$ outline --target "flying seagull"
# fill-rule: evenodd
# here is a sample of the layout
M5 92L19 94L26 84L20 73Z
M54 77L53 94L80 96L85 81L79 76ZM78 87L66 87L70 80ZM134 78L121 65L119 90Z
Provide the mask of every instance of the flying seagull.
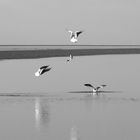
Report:
M45 65L47 66L43 66L38 69L36 73L35 71L35 76L37 76L37 77L41 75L50 70L52 69L48 66L50 65Z
M66 30L70 33L70 40L72 43L76 43L78 40L78 36L84 31L76 31L74 32L70 30Z
M73 58L73 57L70 53L69 59L67 59L67 62L70 62Z
M100 89L108 85L103 85L95 87L93 85L89 84L84 84L84 86L89 87L91 87L93 92L93 94L97 94L99 90Z

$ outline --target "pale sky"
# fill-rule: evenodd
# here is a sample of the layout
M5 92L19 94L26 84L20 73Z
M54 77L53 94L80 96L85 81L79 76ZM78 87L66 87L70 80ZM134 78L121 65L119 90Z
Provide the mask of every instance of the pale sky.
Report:
M138 0L0 0L0 44L62 44L70 44L69 39L69 33L67 33L65 29L78 30L84 30L84 32L79 38L78 44L87 44L91 45L102 44L102 45L109 44L140 44L140 1Z

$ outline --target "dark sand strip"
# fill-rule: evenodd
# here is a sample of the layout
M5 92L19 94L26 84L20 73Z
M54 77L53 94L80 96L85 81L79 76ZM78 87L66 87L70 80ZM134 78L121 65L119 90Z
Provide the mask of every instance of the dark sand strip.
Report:
M97 55L103 55L120 54L140 54L140 48L124 48L120 49L116 48L112 49L108 48L110 49L49 49L37 50L20 50L4 51L0 51L0 59L28 59L39 58L56 57L65 57L70 55L71 53L74 56L80 56Z

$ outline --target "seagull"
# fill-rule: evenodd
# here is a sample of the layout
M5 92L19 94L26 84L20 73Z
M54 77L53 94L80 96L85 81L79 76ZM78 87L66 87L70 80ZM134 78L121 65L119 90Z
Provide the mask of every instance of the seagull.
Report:
M95 87L93 85L89 84L84 84L84 86L89 87L91 87L94 95L95 93L97 96L97 94L99 90L100 89L108 85L103 85Z
M66 30L70 33L70 40L72 43L76 43L78 40L78 36L84 31L76 31L74 32L70 30Z
M70 53L69 59L67 59L67 62L70 62L73 58L73 57Z
M38 69L36 73L35 71L35 76L37 76L37 77L41 75L50 70L52 69L48 66L50 65L45 65L47 66L43 66Z

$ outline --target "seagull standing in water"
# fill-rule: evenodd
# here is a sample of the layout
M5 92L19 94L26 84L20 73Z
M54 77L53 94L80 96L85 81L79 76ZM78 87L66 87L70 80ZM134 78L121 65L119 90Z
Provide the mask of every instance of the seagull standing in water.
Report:
M67 59L67 62L70 62L73 58L73 57L70 53L69 59Z
M103 88L104 87L108 85L103 85L95 87L93 85L89 84L84 84L84 86L89 87L91 87L94 95L98 95L99 89Z
M74 32L70 30L66 30L70 33L70 40L72 43L76 43L78 40L78 36L84 31L76 31Z
M35 71L35 76L37 76L37 77L41 75L50 70L52 69L48 66L50 65L45 65L47 66L43 66L38 69L36 73Z

